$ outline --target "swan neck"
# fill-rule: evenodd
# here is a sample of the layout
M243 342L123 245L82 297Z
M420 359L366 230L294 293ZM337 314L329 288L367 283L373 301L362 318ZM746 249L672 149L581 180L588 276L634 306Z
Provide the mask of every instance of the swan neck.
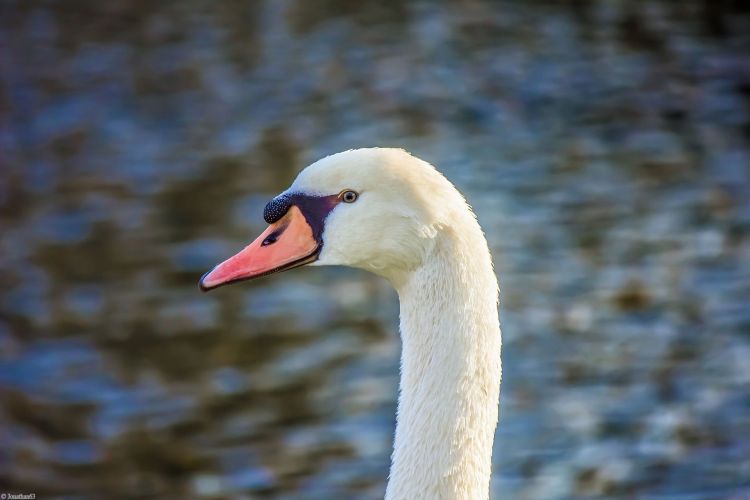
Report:
M409 498L488 498L492 447L497 420L500 377L500 332L497 314L497 284L486 242L477 225L475 229L459 236L449 233L440 235L424 264L399 285L400 311L400 328L402 340L401 376L398 415L390 478L386 493L386 499Z

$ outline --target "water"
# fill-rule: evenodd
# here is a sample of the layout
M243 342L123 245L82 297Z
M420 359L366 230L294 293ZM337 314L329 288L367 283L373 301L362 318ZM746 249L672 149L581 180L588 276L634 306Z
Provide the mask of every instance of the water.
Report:
M35 492L38 498L376 498L383 495L393 434L399 348L396 297L384 281L347 269L302 269L204 295L195 286L200 274L263 230L262 206L306 164L326 154L357 146L399 145L434 163L468 196L487 234L501 279L504 371L501 414L494 455L493 498L590 498L705 499L750 497L750 50L750 19L739 3L716 7L700 2L465 3L319 2L2 2L0 14L0 484L5 492Z

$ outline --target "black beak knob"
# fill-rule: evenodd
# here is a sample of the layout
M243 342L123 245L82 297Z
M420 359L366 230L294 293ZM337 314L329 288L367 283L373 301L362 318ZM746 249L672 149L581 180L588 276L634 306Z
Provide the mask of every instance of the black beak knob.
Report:
M292 205L291 201L287 196L282 194L272 199L264 208L263 216L265 221L270 224L274 223L281 219L288 211Z

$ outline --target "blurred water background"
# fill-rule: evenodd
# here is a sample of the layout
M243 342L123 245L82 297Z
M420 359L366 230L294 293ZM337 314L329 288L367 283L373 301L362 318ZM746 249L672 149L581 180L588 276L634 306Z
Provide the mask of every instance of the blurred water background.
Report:
M353 146L402 146L438 166L467 196L487 233L501 281L504 371L501 414L494 455L492 497L510 499L601 498L691 499L750 498L750 8L741 1L400 2L395 0L175 1L2 1L0 9L0 490L37 493L37 498L378 498L384 493L393 433L399 349L396 294L379 278L347 269L302 269L201 295L196 287L198 276L263 230L262 207L309 161Z

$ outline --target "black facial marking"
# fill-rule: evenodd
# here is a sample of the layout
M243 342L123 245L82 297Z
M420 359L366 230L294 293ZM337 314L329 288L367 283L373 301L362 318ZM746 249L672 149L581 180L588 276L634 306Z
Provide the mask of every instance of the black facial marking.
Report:
M312 230L313 236L318 243L322 245L322 237L324 229L324 224L327 217L333 209L340 201L338 195L320 196L316 196L299 193L291 194L292 200L292 204L299 208Z
M312 229L313 236L318 243L322 245L322 237L325 220L334 207L340 202L338 195L320 196L301 193L285 193L274 198L266 205L263 215L266 222L270 224L274 223L281 219L289 210L293 205L298 207L301 212ZM262 244L264 246L272 244L284 229L281 229L269 235ZM275 240L273 241L267 241L271 239Z

